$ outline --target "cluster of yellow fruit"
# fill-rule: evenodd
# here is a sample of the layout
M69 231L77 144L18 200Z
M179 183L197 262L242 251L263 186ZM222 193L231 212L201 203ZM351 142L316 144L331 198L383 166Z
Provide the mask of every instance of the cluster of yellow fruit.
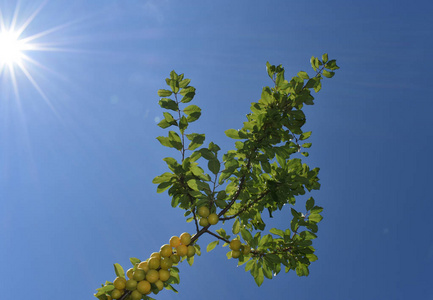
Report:
M229 247L231 250L232 258L239 258L242 252L243 255L248 255L251 251L251 249L247 244L243 245L242 244L238 239L234 239L230 242Z
M199 225L205 227L209 225L214 225L218 223L219 219L218 215L214 213L210 213L210 212L209 208L205 206L201 206L198 210L198 215L200 216Z
M122 277L117 277L113 283L115 288L111 294L111 299L118 299L124 294L126 290L131 292L128 299L133 300L138 300L152 292L157 293L164 288L166 282L170 277L170 268L178 263L182 257L191 257L195 255L195 249L191 244L191 235L185 232L180 235L180 237L174 236L170 238L169 243L162 246L159 252L155 252L151 254L150 258L137 264L135 268L132 268L127 271L128 280Z

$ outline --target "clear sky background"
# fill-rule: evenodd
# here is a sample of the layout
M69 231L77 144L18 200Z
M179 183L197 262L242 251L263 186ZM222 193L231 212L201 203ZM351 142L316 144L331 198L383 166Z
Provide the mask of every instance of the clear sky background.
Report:
M301 70L312 72L308 59L327 52L341 67L333 79L326 79L313 107L308 107L306 128L313 131L309 165L321 167L321 190L314 193L317 202L325 208L315 244L319 260L311 264L309 277L297 277L295 273L283 273L257 287L252 276L226 257L227 248L218 248L197 258L193 266L181 265L179 294L164 290L156 299L340 299L344 300L387 299L433 299L431 271L433 267L432 172L433 104L431 92L431 79L433 44L433 4L429 1L353 1L341 0L319 1L185 1L161 0L47 1L24 0L19 2L17 26L22 25L42 5L41 9L23 32L23 38L43 32L34 42L51 51L26 51L27 55L39 64L25 63L35 85L19 68L15 67L17 98L8 71L0 74L0 299L94 299L93 294L100 284L115 277L112 264L117 262L129 269L129 257L147 258L173 235L194 231L193 223L186 223L181 210L171 208L167 194L157 194L152 179L166 170L162 157L179 155L162 147L155 138L165 132L155 124L162 115L156 91L165 87L165 79L172 69L185 74L197 89L196 104L202 108L202 118L191 128L228 150L234 143L223 134L226 129L240 128L251 103L259 99L262 87L271 84L265 69L265 63L284 64L288 78ZM5 24L9 25L18 1L0 0L0 10ZM285 209L270 224L287 229L292 216ZM199 242L203 249L211 240L203 237Z

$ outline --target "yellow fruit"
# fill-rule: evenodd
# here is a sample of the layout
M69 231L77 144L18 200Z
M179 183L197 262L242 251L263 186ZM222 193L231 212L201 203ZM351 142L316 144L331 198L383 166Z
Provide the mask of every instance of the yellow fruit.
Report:
M176 254L172 254L170 257L170 260L174 263L172 264L177 264L180 260L180 256Z
M198 212L199 216L203 218L207 218L208 217L210 213L209 208L205 206L201 206L198 210Z
M148 281L144 280L142 281L140 281L137 285L137 289L140 293L145 294L149 293L151 289L151 285Z
M164 282L168 280L170 277L170 272L168 270L162 269L160 270L159 271L159 279Z
M195 255L196 250L195 249L192 245L191 245L187 247L187 257L191 257Z
M210 225L214 225L218 223L219 219L218 215L214 213L211 214L207 217L209 218L207 218Z
M172 253L172 247L168 244L163 245L160 249L160 255L163 257L169 257Z
M126 273L128 278L131 279L133 278L133 272L134 272L133 268L129 268L131 269L128 269L127 273Z
M134 280L139 281L144 280L146 272L143 270L139 268L137 268L134 273L133 278Z
M151 257L148 262L148 265L149 269L157 269L160 265L160 259L155 257Z
M159 259L161 258L161 256L159 252L155 252L151 254L151 257L155 257Z
M172 267L173 263L171 259L170 258L166 258L161 260L160 265L161 269L163 269L167 270Z
M180 241L179 237L175 236L172 236L170 239L169 244L170 242L170 246L175 248L180 245Z
M146 272L149 270L148 261L144 261L140 263L138 263L140 264L136 267L143 270Z
M114 281L113 284L115 288L119 290L123 290L125 288L126 284L126 279L121 277L117 277Z
M229 246L231 250L239 251L241 246L242 245L240 241L236 239L235 239L231 241Z
M114 299L118 299L123 295L123 291L116 289L114 289L111 294L111 297Z
M182 256L180 257L187 255L187 246L183 245L179 245L176 249L177 253L177 255Z
M142 297L142 293L138 292L140 291L135 290L133 291L132 292L129 297L130 300L140 300Z
M126 281L126 289L131 291L135 290L137 285L137 281L133 279L130 279Z
M241 253L239 250L232 250L232 258L239 258L239 257Z
M163 289L164 285L162 281L160 280L159 280L155 282L155 284L159 291L161 291Z
M159 278L159 272L156 270L155 270L152 269L148 271L146 275L146 280L150 283L155 283Z
M185 232L181 234L180 237L181 244L187 246L190 244L191 240L191 235L188 233Z
M199 224L200 226L205 227L209 225L208 219L204 217L200 219Z
M250 249L249 245L246 244L246 245L241 246L243 247L242 251L243 255L248 255L251 251L251 247Z

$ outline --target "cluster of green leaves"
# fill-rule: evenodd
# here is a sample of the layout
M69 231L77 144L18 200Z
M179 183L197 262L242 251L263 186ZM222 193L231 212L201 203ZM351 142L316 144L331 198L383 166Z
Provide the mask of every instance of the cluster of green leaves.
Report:
M320 168L311 168L302 161L302 156L309 156L308 150L312 144L308 140L312 132L302 130L307 118L302 110L305 105L314 105L313 89L317 93L321 88L321 82L324 77L331 78L338 67L335 60L329 60L325 53L321 60L313 56L310 61L315 74L310 77L307 72L302 71L289 80L285 80L285 69L280 65L276 66L267 63L267 72L274 85L270 87L264 87L259 101L251 104L251 111L240 130L230 129L225 132L228 137L236 140L234 149L220 155L221 148L213 142L204 147L205 133L188 133L188 126L200 118L201 110L197 105L189 104L194 98L196 89L190 85L190 80L172 71L166 81L168 88L158 90L160 106L167 111L163 113L164 119L157 125L164 129L170 128L167 135L157 138L162 145L179 151L180 155L179 159L171 157L164 158L169 170L153 180L159 193L167 191L172 200L170 205L183 209L188 221L194 221L196 232L192 239L193 243L206 232L217 239L208 245L207 251L213 250L222 240L224 247L230 243L231 236L222 228L211 231L211 225L201 226L198 209L203 206L208 207L211 213L215 213L223 224L233 222L231 229L234 238L242 240L243 246L252 249L240 254L238 265L245 264L245 270L250 272L260 287L265 277L270 279L281 271L284 266L284 271L295 270L298 276L308 276L310 263L317 260L311 241L317 237L318 225L322 218L320 214L322 210L311 197L305 202L305 211L295 211L294 204L306 193L320 188L318 174ZM272 217L275 211L282 210L285 205L290 205L292 219L287 229L272 228L268 234L264 233L266 224L262 216L265 211ZM230 251L227 256L232 258ZM207 168L202 168L204 162Z

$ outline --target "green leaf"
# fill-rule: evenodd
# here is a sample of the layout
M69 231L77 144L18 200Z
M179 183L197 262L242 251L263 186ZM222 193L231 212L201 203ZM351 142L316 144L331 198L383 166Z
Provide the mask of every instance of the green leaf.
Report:
M194 262L194 256L190 256L192 257L187 257L187 261L190 266L192 266Z
M320 91L321 87L321 82L319 81L314 87L314 89L316 93Z
M171 125L177 125L177 123L173 116L169 113L167 112L163 112L164 118L167 123Z
M181 139L177 133L173 131L169 131L169 140L171 144L175 149L180 150L183 148Z
M172 148L174 148L170 141L171 140L167 137L160 136L156 138L158 139L158 141L164 146Z
M304 143L304 145L303 143L301 147L306 148L310 148L312 145L312 143Z
M178 291L170 284L168 284L165 288L165 289L175 291L173 292L178 293Z
M181 90L180 93L184 97L181 100L182 103L187 103L191 101L194 98L195 94L195 88L191 86L190 87L186 87Z
M217 241L214 241L208 244L207 249L206 247L207 252L209 252L215 248L219 243L219 240L215 240Z
M246 263L245 268L245 270L246 272L252 269L255 264L255 261L254 260L250 260Z
M328 54L326 53L322 55L322 61L323 63L327 63L328 61Z
M306 202L306 210L309 211L314 207L315 202L313 197L310 197Z
M307 131L309 132L305 132L301 134L299 139L301 140L305 140L311 136L312 132L313 131Z
M163 89L159 89L158 91L158 95L161 97L167 97L172 95L172 91Z
M264 277L263 270L264 269L260 268L259 267L257 275L254 277L256 284L260 287L264 280Z
M161 193L163 192L172 186L172 183L168 182L164 182L160 184L159 184L157 188L157 193Z
M249 244L251 245L251 242L253 238L252 237L251 233L247 230L245 228L241 228L243 229L240 229L241 234L243 239Z
M137 265L136 264L141 262L141 260L137 258L133 257L131 259L130 257L130 261L133 266Z
M240 230L240 223L238 219L236 219L233 225L232 230L233 234L238 234Z
M167 109L169 109L174 111L178 111L178 106L174 100L167 98L162 98L159 102L159 104L162 108Z
M323 71L323 75L328 78L332 78L335 74L335 72L324 70Z
M208 163L208 167L211 172L216 175L219 173L220 169L220 162L216 159L210 159Z
M183 134L186 129L188 126L188 122L186 117L184 116L182 116L179 121L179 129L182 134Z
M228 129L230 130L226 130L225 133L227 136L233 139L243 139L239 136L239 132L237 130L233 129Z
M199 191L198 182L199 181L195 179L191 179L187 181L187 185L192 189L196 191Z
M185 79L179 82L179 87L181 88L185 88L189 84L191 80L189 79Z
M316 59L313 55L310 60L311 65L315 72L316 71L317 71L318 66L317 68L316 63Z
M310 219L308 220L316 223L320 222L323 218L320 214L316 213L318 214L313 213L315 214L310 214L309 218Z
M173 124L171 124L164 119L162 119L157 125L162 128L164 129L169 127Z
M304 71L301 71L297 74L300 78L305 79L309 79L309 77L308 73Z
M296 268L296 272L298 276L307 276L309 275L309 271L307 266L298 261L297 264Z
M182 111L188 116L187 118L188 122L192 122L198 120L201 115L201 110L198 106L194 105L189 105Z
M284 235L284 231L280 230L281 229L272 228L270 231L270 233L283 237Z
M125 274L123 269L121 265L117 263L115 263L114 266L115 272L118 277L120 277L125 278Z
M193 133L191 134L187 134L186 136L191 142L188 147L188 150L194 150L202 145L205 140L205 134L201 134Z

